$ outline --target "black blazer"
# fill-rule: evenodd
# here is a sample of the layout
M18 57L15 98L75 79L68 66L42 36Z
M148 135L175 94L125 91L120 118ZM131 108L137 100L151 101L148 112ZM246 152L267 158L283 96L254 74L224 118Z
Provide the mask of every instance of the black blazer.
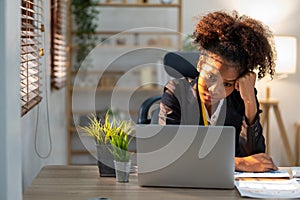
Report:
M194 124L204 125L203 121L201 105L197 87L197 79L192 79L182 78L180 79L175 79L168 82L164 89L164 93L161 99L159 117L159 124L185 124L196 125ZM262 127L259 120L259 115L261 112L257 98L256 98L258 110L255 121L251 126L247 125L245 119L245 108L244 103L238 91L234 90L230 95L225 98L217 121L217 125L224 126L234 126L236 130L236 157L242 157L258 153L262 153L265 152L265 140L262 131ZM255 95L257 92L255 88Z

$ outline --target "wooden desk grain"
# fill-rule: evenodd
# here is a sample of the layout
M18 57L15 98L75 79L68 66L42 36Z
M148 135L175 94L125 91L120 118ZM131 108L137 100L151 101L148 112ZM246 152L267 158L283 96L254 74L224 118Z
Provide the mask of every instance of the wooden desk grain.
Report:
M137 174L130 174L130 178L129 183L117 183L114 177L99 177L97 166L69 166L46 166L42 169L29 188L25 192L23 196L23 200L87 200L93 197L107 197L113 200L149 200L158 199L187 200L218 199L222 200L231 199L242 199L236 189L230 190L206 189L169 188L147 187L141 187L137 185Z

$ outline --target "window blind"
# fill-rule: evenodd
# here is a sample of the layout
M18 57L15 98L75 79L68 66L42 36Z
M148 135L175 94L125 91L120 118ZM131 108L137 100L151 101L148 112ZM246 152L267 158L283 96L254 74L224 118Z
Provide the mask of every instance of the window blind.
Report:
M51 48L52 52L51 61L51 85L53 89L59 89L65 86L66 82L66 72L67 56L66 47L67 49L66 40L66 24L67 15L66 17L67 9L66 0L51 0Z
M40 66L41 68L40 58L43 54L42 41L42 33L44 30L44 26L42 22L42 12L43 14L42 0L21 0L21 64L20 68L21 100L21 115L24 115L36 105L40 102L42 98L40 95Z

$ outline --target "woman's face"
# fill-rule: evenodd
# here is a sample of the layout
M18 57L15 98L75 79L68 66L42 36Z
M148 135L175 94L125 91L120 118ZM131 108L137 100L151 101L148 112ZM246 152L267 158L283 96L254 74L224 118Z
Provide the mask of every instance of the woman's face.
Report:
M198 84L198 88L199 94L201 101L208 105L213 105L218 102L232 93L235 87L235 82L239 76L239 73L237 69L236 64L229 62L214 54L211 53L207 55L201 55L198 64L199 77Z

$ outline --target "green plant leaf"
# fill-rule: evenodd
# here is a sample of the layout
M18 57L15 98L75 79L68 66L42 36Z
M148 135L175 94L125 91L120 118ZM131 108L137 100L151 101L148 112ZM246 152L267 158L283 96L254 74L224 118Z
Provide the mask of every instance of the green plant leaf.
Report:
M117 120L114 116L107 112L105 116L104 123L100 123L95 115L88 116L89 122L88 126L80 127L83 130L90 136L94 137L97 144L105 144L110 143L113 149L109 150L113 155L116 161L129 161L130 157L130 154L128 150L128 147L133 138L134 137L130 137L133 130L132 126L130 121L122 120Z
M78 48L76 56L76 62L75 69L78 69L82 62L87 56L92 49L93 49L98 38L96 34L95 33L97 29L98 25L97 19L98 21L99 10L96 9L96 7L99 2L99 0L73 0L71 1L72 7L72 12L74 17L76 33L75 34L76 38L75 39L76 44Z

